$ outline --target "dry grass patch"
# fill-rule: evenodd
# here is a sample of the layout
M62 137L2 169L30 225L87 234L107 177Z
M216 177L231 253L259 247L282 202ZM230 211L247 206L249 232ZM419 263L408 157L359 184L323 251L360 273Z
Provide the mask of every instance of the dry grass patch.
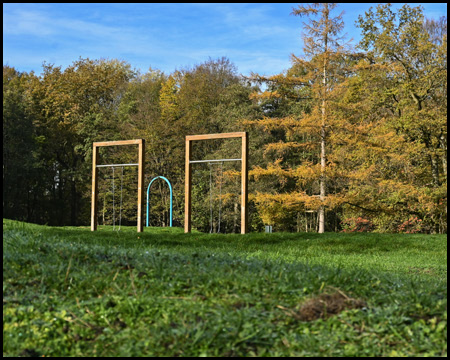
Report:
M315 297L309 299L304 302L297 311L294 311L281 306L277 307L283 310L289 315L301 321L312 321L320 318L325 319L349 309L357 309L365 307L366 303L364 300L351 298L339 289L335 289L332 293L325 292Z

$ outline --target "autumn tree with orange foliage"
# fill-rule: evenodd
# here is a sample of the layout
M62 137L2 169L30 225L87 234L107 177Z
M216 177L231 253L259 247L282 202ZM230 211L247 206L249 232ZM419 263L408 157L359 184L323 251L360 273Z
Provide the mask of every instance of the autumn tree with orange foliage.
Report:
M248 120L243 123L261 128L266 131L283 133L278 141L267 144L265 148L266 156L271 155L274 161L264 168L257 166L249 174L256 178L267 176L277 176L295 185L288 193L278 194L258 193L255 200L259 204L267 222L273 222L275 212L268 209L307 211L318 211L318 233L324 233L326 227L325 210L334 208L341 202L339 194L329 194L327 190L330 180L334 175L334 164L327 157L329 134L334 122L333 113L333 89L346 75L346 57L348 53L344 39L338 35L343 29L342 13L334 17L330 14L338 5L333 3L315 3L310 5L294 8L292 14L301 17L308 17L308 22L304 26L306 32L304 36L304 59L292 54L292 68L285 74L268 77L253 75L253 80L267 83L269 87L268 91L252 96L261 102L267 99L274 99L278 102L289 99L296 101L295 112L291 110L289 116L282 117L266 116L258 120ZM315 21L312 17L319 17Z

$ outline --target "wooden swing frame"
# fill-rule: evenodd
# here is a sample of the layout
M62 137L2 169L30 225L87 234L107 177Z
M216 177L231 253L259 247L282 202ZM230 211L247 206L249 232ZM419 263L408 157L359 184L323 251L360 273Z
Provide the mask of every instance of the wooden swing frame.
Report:
M185 172L185 224L184 222L185 233L191 232L191 200L192 178L192 164L195 163L216 162L231 161L241 161L241 234L246 234L248 226L248 153L249 139L248 132L235 132L231 133L194 135L186 136L186 149ZM191 160L192 150L192 142L200 140L222 139L231 138L240 138L242 139L242 150L240 159L225 159L203 160Z
M138 166L138 189L137 212L137 232L143 232L143 207L142 205L144 197L144 188L143 184L144 180L145 158L145 139L137 139L133 140L114 141L98 142L93 142L93 157L92 180L92 190L91 213L91 231L97 231L98 196L98 168L101 167L128 166ZM138 163L128 164L111 164L101 165L97 164L99 153L99 148L107 146L121 146L124 145L138 145Z

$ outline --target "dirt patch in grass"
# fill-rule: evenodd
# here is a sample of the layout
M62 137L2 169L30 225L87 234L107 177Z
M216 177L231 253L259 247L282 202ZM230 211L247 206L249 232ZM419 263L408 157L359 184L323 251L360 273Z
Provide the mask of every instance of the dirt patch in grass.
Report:
M288 315L293 317L298 320L305 321L312 321L320 318L325 319L349 309L357 309L366 307L366 303L364 300L351 298L338 289L334 289L338 291L330 293L323 293L307 300L301 305L299 309L295 311L281 306L276 306L281 309Z
M22 357L38 357L41 355L34 349L30 349L26 348L21 352L20 352L19 356Z
M321 318L327 318L349 309L356 309L365 307L366 303L364 300L352 298L340 291L329 294L327 293L320 294L319 296L309 299L303 304L301 306L298 312L299 319L303 321L312 321Z

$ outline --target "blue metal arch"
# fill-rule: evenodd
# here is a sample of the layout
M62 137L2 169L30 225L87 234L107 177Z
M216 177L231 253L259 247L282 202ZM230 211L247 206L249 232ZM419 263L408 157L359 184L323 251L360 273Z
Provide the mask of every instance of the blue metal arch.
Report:
M170 181L166 178L162 176L158 176L154 178L153 178L149 184L147 190L147 198L146 217L146 227L148 227L149 221L149 195L150 187L155 180L159 178L160 178L166 181L169 186L170 194L170 227L172 227L173 211L173 194L172 187Z

